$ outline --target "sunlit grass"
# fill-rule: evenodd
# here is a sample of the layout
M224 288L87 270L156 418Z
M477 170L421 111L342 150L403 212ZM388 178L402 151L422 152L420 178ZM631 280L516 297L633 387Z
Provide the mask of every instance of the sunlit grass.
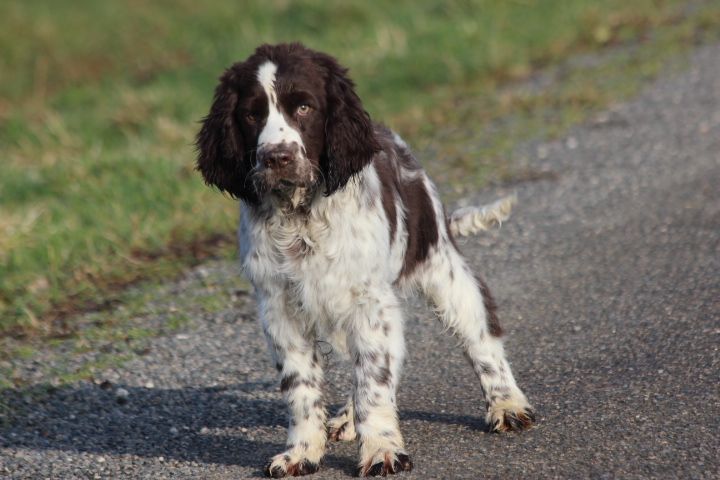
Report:
M337 56L351 71L368 110L420 146L445 140L427 138L438 127L451 132L453 126L481 130L488 120L528 108L536 99L483 102L483 95L495 95L497 87L526 77L539 67L552 64L572 53L641 38L660 27L677 21L686 2L671 0L604 1L578 0L331 2L324 1L202 2L191 1L105 2L82 0L59 2L29 0L0 3L0 237L0 332L52 332L52 320L72 308L101 303L113 289L137 280L169 275L216 247L219 238L231 239L236 221L236 204L205 187L193 169L194 154L192 144L198 121L207 111L217 76L231 63L247 56L259 43L297 40ZM488 167L459 153L451 165L479 183ZM717 25L717 8L701 17L709 25ZM605 92L587 102L600 105L613 95ZM575 98L594 94L581 88Z

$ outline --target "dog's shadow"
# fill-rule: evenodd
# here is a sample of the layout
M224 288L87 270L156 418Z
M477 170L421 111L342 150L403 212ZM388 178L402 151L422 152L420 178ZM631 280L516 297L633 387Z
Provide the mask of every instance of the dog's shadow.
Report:
M400 415L401 421L410 420L459 426L464 427L472 431L487 432L489 426L481 416L466 415L450 413L429 412L414 410L401 410Z
M243 393L256 389L271 389L275 384L249 383L232 385L227 387L165 389L116 385L103 387L86 382L56 389L44 385L23 389L6 389L0 392L0 445L7 447L64 450L99 454L106 453L172 458L183 461L261 467L263 460L281 451L283 443L272 443L259 438L258 431L283 427L285 418L281 400L249 398ZM118 398L117 389L125 389L128 397Z
M102 387L88 381L70 386L55 388L44 385L25 388L13 388L0 390L0 447L39 450L45 449L100 454L126 454L147 457L162 457L197 463L237 465L256 469L259 474L265 460L283 450L286 424L285 406L276 390L276 382L247 382L222 387L165 389L115 385ZM465 425L473 430L486 428L482 419L470 416L411 411L402 412L401 419ZM356 465L353 451L349 456L328 455L325 460L326 465L352 473ZM117 390L121 388L127 391L126 401L118 402Z

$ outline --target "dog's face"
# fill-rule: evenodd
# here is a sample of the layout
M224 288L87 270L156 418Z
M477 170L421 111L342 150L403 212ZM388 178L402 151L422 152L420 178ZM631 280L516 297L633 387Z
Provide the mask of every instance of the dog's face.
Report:
M311 198L320 187L328 195L341 188L368 163L380 149L372 124L343 68L331 57L296 44L282 44L277 46L263 45L244 62L235 64L223 74L216 89L213 104L197 137L198 155L197 165L207 182L252 205L257 205L267 198L273 198L296 208Z

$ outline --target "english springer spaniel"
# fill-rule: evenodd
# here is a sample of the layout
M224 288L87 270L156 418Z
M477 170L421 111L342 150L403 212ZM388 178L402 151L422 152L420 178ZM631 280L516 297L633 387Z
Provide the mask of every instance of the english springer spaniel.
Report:
M447 218L436 189L403 140L388 128L372 122L355 92L346 70L334 58L297 44L261 45L246 61L232 65L220 78L212 106L197 137L198 154L197 165L206 182L242 201L239 234L241 263L256 292L260 321L280 377L280 388L289 407L289 430L286 450L270 459L265 473L274 478L309 474L318 470L328 440L359 440L359 475L382 476L412 469L399 427L396 395L404 353L403 320L399 296L417 288L432 302L442 324L457 335L478 378L487 408L486 421L492 431L522 430L535 422L531 406L514 379L504 353L495 304L486 285L471 270L454 244L453 235L474 233L506 218L511 203L505 200L485 208L465 208ZM334 418L327 420L323 397L323 371L316 347L318 339L328 340L337 350L348 352L353 364L353 388L347 401Z

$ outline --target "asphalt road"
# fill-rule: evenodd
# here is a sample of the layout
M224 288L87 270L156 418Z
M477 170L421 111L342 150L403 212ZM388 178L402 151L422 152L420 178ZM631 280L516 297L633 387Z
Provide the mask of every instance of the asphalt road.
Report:
M521 434L485 434L478 383L452 338L442 334L437 323L422 309L411 307L407 322L409 353L399 394L403 430L416 470L403 478L720 478L720 46L705 46L694 53L686 70L662 78L633 99L572 130L567 138L548 144L531 144L517 153L546 180L512 185L520 198L512 219L501 230L464 242L462 249L488 281L499 302L507 336L506 345L516 376L539 414L538 427ZM266 458L282 450L285 431L284 412L273 371L249 299L241 310L216 315L190 331L154 340L152 352L105 374L113 386L82 382L47 393L38 402L31 388L5 396L14 412L8 425L0 426L0 478L249 478L259 475ZM355 445L331 445L323 469L312 478L346 478L355 471ZM339 404L349 379L341 361L331 355L328 376L331 402ZM234 267L213 264L205 268L233 277ZM127 390L127 403L116 403L117 387ZM491 191L484 201L504 192Z

